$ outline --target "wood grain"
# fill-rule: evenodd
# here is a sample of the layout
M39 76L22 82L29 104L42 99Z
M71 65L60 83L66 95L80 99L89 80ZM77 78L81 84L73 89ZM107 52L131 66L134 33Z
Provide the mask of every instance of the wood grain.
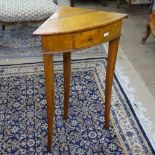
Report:
M51 55L45 55L43 56L44 64L44 70L45 76L46 92L46 96L47 112L47 116L48 132L48 151L52 150L51 149L52 141L53 130L53 126L54 110L54 78L53 61L53 56Z
M105 90L105 125L106 129L109 129L110 123L110 115L111 97L112 87L114 72L115 66L117 55L119 42L119 38L115 39L109 42L109 48L108 55L107 64L106 75Z
M33 34L36 35L46 35L63 34L77 32L87 30L89 30L103 26L122 20L122 18L128 17L127 16L127 14L123 14L111 12L107 12L90 10L78 8L66 7L60 7L60 9L50 18L43 23ZM58 13L60 12L64 12L65 14L65 16L61 14ZM73 12L72 11L77 13L75 14L70 14ZM94 21L95 18L95 23Z
M64 64L63 68L64 72L64 118L66 121L68 114L69 102L70 90L70 86L71 70L71 52L66 52L68 53L63 53L63 60Z
M70 34L54 35L43 35L42 38L43 49L46 49L47 52L59 52L70 51L74 49L86 48L87 47L94 46L103 42L106 42L112 40L116 38L120 35L121 31L121 27L122 23L121 21L118 21L112 24L106 25L102 27L97 28L90 30L86 30L82 32L78 32ZM115 29L113 28L114 26L115 28Z

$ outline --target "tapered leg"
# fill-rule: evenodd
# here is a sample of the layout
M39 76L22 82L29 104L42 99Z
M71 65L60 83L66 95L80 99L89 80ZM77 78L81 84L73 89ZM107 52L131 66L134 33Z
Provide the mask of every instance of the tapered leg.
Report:
M142 38L141 43L144 44L146 40L149 36L151 31L150 25L148 23L146 26L146 33L144 37Z
M109 42L109 47L108 56L107 63L106 76L105 91L105 125L106 129L108 129L110 124L110 109L111 103L110 105L111 99L112 87L114 72L116 59L117 55L119 40L119 38L116 39Z
M2 25L2 30L5 31L5 25Z
M119 9L121 2L121 0L117 0L116 4L116 8Z
M128 5L128 12L130 12L131 8L131 0L129 0Z
M64 118L66 121L68 114L69 101L70 91L70 84L71 68L71 54L72 53L68 52L63 54L64 70Z
M47 114L48 130L48 151L52 150L51 149L52 142L53 126L54 109L54 78L53 61L53 56L51 55L44 55L43 60L44 58L44 67L45 77L46 93L47 110Z
M70 0L70 3L71 7L74 7L74 0Z
M102 5L105 6L107 6L107 0L100 0Z
M57 4L58 4L57 0L53 0L54 3Z

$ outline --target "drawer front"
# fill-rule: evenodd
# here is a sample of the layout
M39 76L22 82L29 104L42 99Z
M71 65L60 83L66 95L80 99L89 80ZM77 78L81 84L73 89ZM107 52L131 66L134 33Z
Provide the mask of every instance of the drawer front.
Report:
M102 27L89 30L83 32L79 32L71 34L55 35L48 35L42 36L42 46L44 50L44 52L57 52L70 51L74 49L84 48L92 46L106 42L116 38L120 36L121 28L121 21L119 21Z
M79 33L73 35L73 48L80 48L92 46L97 44L101 44L101 43L109 41L119 36L120 36L121 28L121 22L118 22L116 23L102 27L87 31Z

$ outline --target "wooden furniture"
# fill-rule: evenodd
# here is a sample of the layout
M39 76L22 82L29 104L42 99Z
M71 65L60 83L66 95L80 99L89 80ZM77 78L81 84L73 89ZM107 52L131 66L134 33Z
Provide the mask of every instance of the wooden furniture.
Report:
M142 38L141 43L144 44L146 40L149 36L152 31L152 33L155 37L155 11L154 13L155 9L155 1L153 0L152 0L150 12L148 19L148 21L146 25L146 33L144 37Z
M70 0L70 6L73 7L74 5L74 0Z
M53 122L54 108L54 82L53 59L53 54L56 52L63 54L64 68L64 119L67 120L70 89L70 84L71 62L71 52L75 49L85 48L106 42L109 42L109 50L107 64L106 84L105 95L105 126L108 130L110 121L110 105L112 85L114 71L116 58L118 49L119 40L121 32L122 19L128 15L124 14L114 13L108 12L94 11L85 9L68 7L60 7L54 15L53 15L44 23L32 34L37 35L41 35L44 58L44 64L46 87L47 113L48 121L48 150L50 150L52 141Z
M103 6L106 6L107 5L107 0L100 0L101 1L101 3ZM75 0L70 0L70 5L72 7L74 6L74 2ZM77 1L77 0L76 0ZM92 0L93 1L93 0Z
M116 7L118 10L121 4L121 0L117 0L116 5ZM129 0L128 3L128 11L130 11L131 7L131 0Z
M128 13L131 9L131 5L134 4L142 4L140 5L146 4L150 4L150 0L125 0L128 4ZM116 5L117 10L120 6L122 1L123 0L117 0Z

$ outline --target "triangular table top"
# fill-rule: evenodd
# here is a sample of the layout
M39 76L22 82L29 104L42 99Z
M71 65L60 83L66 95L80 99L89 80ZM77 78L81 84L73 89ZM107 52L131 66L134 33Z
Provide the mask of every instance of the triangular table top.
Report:
M127 14L124 14L109 12L98 11L80 8L68 7L60 7L55 13L38 28L33 34L36 35L44 35L59 34L63 34L76 32L81 31L87 29L91 29L106 25L117 21L122 19L123 18L127 17Z

